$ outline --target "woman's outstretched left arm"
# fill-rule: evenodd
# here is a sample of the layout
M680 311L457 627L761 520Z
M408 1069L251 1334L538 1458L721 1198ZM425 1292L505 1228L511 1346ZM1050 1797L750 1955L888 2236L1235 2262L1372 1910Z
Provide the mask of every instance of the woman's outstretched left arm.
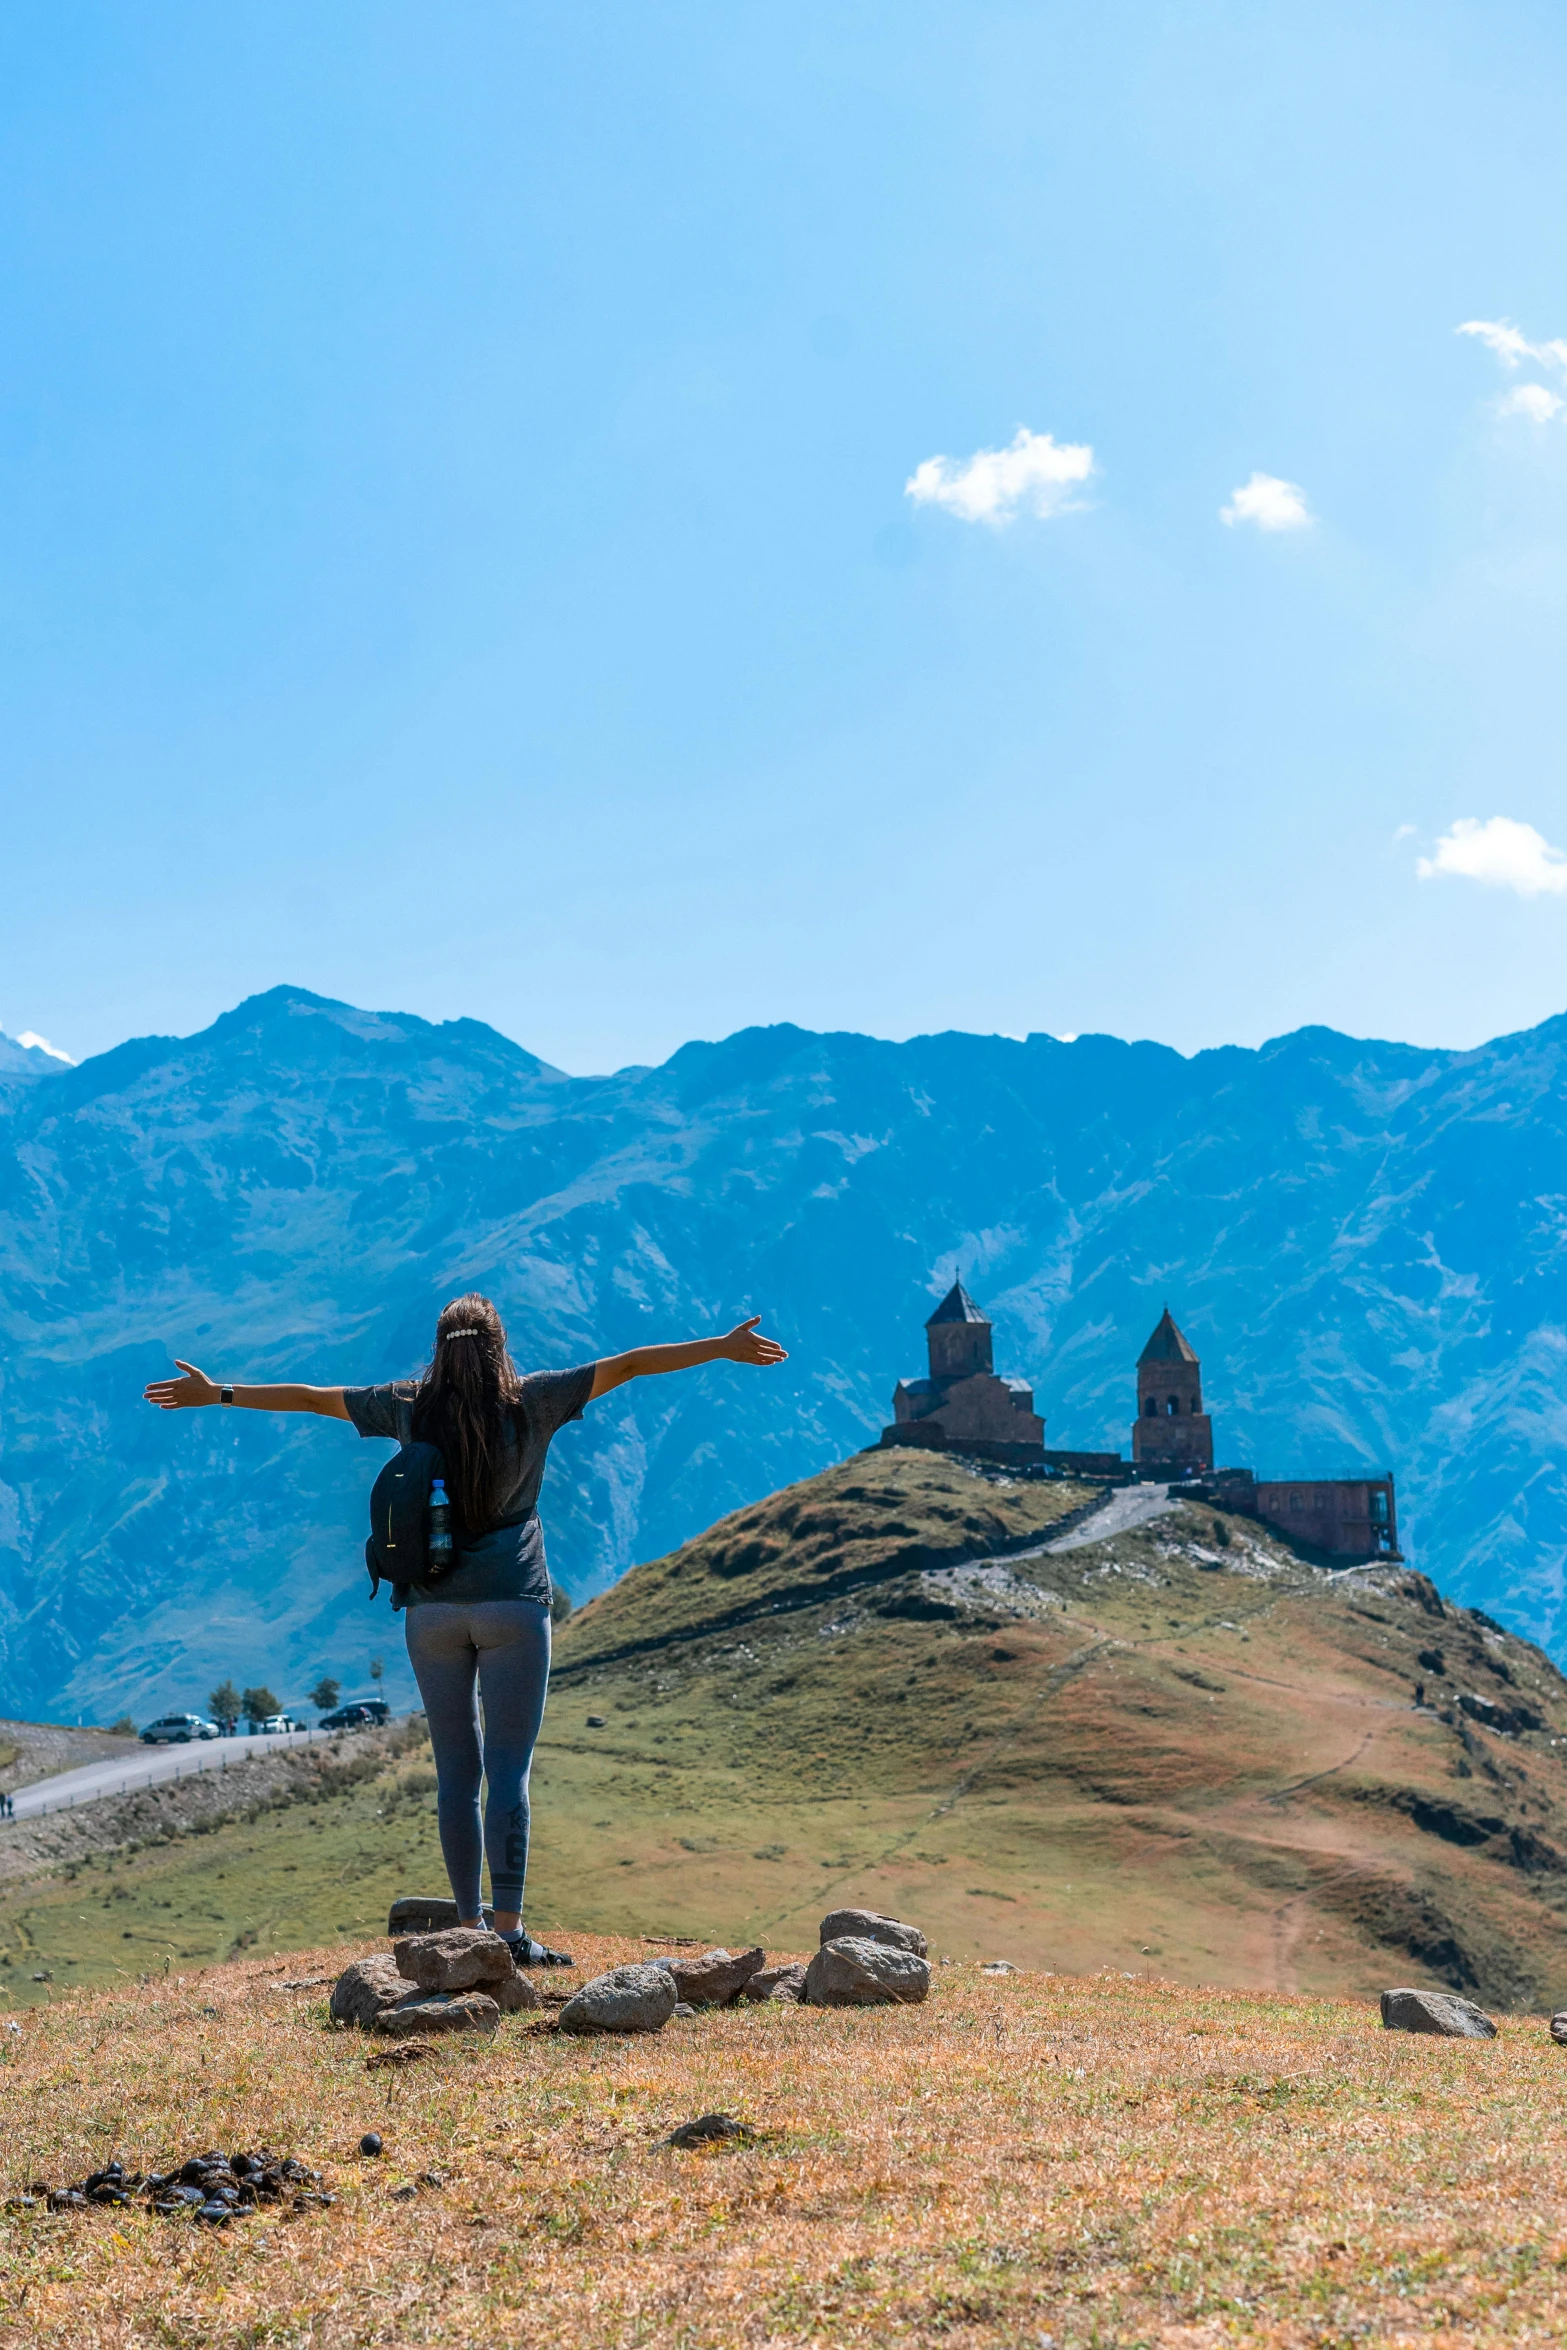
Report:
M691 1369L719 1359L759 1367L769 1367L787 1359L786 1352L778 1343L759 1334L760 1315L744 1321L721 1337L640 1348L597 1361L589 1400L593 1400L632 1379Z
M164 1410L218 1405L225 1397L236 1408L286 1412L301 1412L349 1420L343 1389L291 1384L256 1385L246 1384L220 1385L194 1366L175 1358L182 1378L151 1382L144 1391L144 1399Z

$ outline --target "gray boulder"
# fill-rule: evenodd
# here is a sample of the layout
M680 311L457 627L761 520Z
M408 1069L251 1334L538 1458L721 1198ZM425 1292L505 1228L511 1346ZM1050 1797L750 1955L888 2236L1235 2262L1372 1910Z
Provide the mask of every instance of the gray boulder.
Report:
M1478 2039L1496 2038L1496 2024L1480 2007L1459 1995L1399 1987L1380 1994L1381 2019L1384 2028L1432 2035Z
M807 1969L805 1962L791 1962L760 1969L751 1976L744 1985L742 1995L746 2000L760 2003L771 1999L786 2002L799 2002L804 1997Z
M506 1983L516 1970L511 1951L500 1937L486 1929L460 1926L400 1940L392 1953L401 1975L424 1991L447 1992Z
M334 2022L368 2029L380 2012L396 2005L407 1996L408 1985L390 1954L379 1954L354 1962L338 1977L331 1994L329 2011Z
M757 1946L737 1955L719 1947L694 1958L662 1958L651 1963L670 1973L676 1987L677 2000L695 2007L732 2005L765 1960L765 1951Z
M450 1899L435 1897L402 1897L392 1903L388 1919L387 1934L392 1939L454 1927L461 1923L458 1903Z
M1567 2044L1567 2010L1555 2012L1550 2019L1549 2029L1552 2040L1558 2044Z
M803 1996L808 2004L827 2006L865 2006L879 2004L919 2003L927 1997L932 1973L928 1961L916 1953L863 1937L843 1936L824 1944L808 1965Z
M503 2012L510 2013L542 2009L544 2003L541 1991L529 1975L515 1968L510 1977L498 1982L492 1980L483 1986L487 1994L495 2000Z
M377 2034L395 2039L470 2031L493 2033L498 2025L501 2011L495 2000L480 1991L471 1989L450 1994L416 1992L377 2014L370 2028Z
M821 1922L819 1938L821 1944L844 1938L864 1939L913 1953L922 1959L928 1955L926 1937L918 1928L862 1909L842 1909L828 1914Z
M559 2011L558 2024L562 2031L587 2034L597 2032L623 2033L656 2032L672 2017L677 2003L676 1985L668 1969L653 1962L616 1967L586 1982Z

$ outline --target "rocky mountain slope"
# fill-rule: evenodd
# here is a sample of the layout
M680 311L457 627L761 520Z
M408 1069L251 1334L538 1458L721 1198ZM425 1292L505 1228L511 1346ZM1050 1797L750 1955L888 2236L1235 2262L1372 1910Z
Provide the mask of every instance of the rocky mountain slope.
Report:
M364 1606L358 1561L375 1449L330 1425L146 1413L138 1391L178 1350L218 1373L365 1381L418 1367L438 1302L472 1282L498 1297L525 1361L557 1364L761 1310L793 1351L785 1370L762 1378L721 1369L609 1398L559 1439L545 1499L556 1571L581 1596L736 1506L821 1468L875 1437L897 1375L921 1368L921 1317L958 1270L996 1318L998 1364L1032 1378L1054 1445L1126 1447L1136 1353L1167 1297L1200 1353L1221 1456L1278 1475L1393 1466L1410 1554L1455 1593L1547 1643L1566 1635L1562 1369L1567 1351L1567 1190L1561 1179L1565 1021L1461 1055L1354 1041L1321 1030L1187 1060L1153 1044L936 1036L900 1045L780 1027L685 1047L661 1068L572 1080L474 1022L433 1025L275 990L188 1039L140 1039L81 1066L0 1070L0 1682L12 1712L105 1718L192 1702L224 1671L295 1694L321 1669L353 1682L382 1648L397 1692L396 1628Z
M565 1628L535 1781L541 1902L599 1929L637 1924L792 1946L822 1908L845 1899L922 1921L939 1951L1083 1973L1102 1966L1184 1980L1368 1995L1394 1979L1445 1983L1505 2008L1558 2007L1567 1994L1567 1682L1545 1656L1402 1567L1326 1572L1245 1518L1181 1504L1107 1535L1100 1497L1067 1486L1029 1486L928 1455L866 1455L734 1515L670 1557L636 1569Z

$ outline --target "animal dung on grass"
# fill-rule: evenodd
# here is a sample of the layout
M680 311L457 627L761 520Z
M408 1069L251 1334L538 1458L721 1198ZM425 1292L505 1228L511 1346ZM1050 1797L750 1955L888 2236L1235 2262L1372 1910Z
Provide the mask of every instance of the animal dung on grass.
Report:
M725 2112L713 2112L679 2126L671 2133L667 2143L672 2147L685 2149L708 2144L748 2140L752 2133L733 2116Z
M695 1958L667 1957L648 1962L668 1972L675 1984L677 2001L696 2007L732 2005L765 1963L765 1950L756 1947L734 1955L724 1948L714 1948Z
M207 2225L225 2225L264 2206L291 2205L294 2210L329 2207L334 2198L320 2191L321 2174L292 2157L280 2158L263 2149L253 2153L239 2152L228 2158L216 2149L190 2158L165 2172L127 2172L117 2159L77 2184L46 2192L50 2211L68 2211L103 2205L120 2208L138 2204L164 2217L189 2216Z
M842 1935L824 1943L806 1970L804 1998L808 2004L837 2007L919 2003L927 1997L932 1973L928 1961L913 1951L863 1937Z
M677 2003L676 1982L666 1966L655 1961L618 1966L585 1982L560 2011L558 2022L561 2031L580 2034L657 2032L673 2015Z
M1380 2002L1383 2028L1430 2035L1493 2040L1497 2035L1495 2023L1480 2007L1459 1995L1408 1988L1398 1988L1382 1992Z
M431 2051L427 2042L415 2039L396 2043L367 2057L365 2061L367 2070L403 2066L429 2056Z

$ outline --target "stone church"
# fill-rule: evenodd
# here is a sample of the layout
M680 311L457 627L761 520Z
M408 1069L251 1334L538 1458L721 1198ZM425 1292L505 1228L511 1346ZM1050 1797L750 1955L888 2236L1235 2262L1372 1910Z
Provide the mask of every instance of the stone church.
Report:
M1393 1474L1342 1479L1259 1480L1250 1469L1214 1470L1213 1422L1204 1408L1200 1360L1166 1308L1137 1361L1137 1408L1130 1464L1118 1454L1045 1451L1045 1420L1035 1412L1032 1388L1023 1379L994 1373L991 1323L957 1281L925 1324L929 1363L928 1376L898 1381L893 1397L894 1423L881 1434L880 1444L950 1451L1005 1466L1111 1484L1143 1479L1181 1485L1229 1508L1257 1517L1330 1559L1400 1558Z
M1023 1379L997 1377L993 1370L992 1325L957 1281L925 1324L929 1365L927 1377L899 1381L893 1394L894 1424L882 1431L882 1446L909 1445L962 1452L1010 1466L1044 1465L1044 1420L1034 1413L1032 1390Z

